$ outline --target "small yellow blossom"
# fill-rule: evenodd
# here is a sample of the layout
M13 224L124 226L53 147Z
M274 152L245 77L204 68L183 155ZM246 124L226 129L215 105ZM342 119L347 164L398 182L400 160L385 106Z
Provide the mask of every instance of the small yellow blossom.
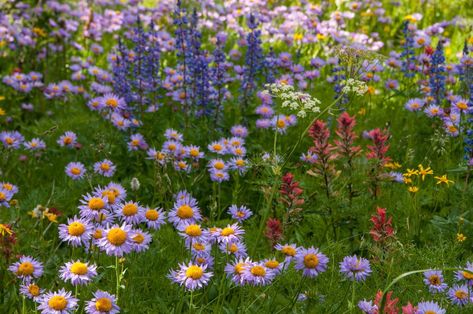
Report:
M404 177L403 180L405 184L411 184L412 183L412 179L407 177Z
M409 177L413 176L417 176L419 173L419 171L415 169L407 169L407 172L402 175L405 177L411 178Z
M408 189L409 192L413 193L417 193L419 190L419 188L415 186L410 186Z
M6 113L4 109L0 107L0 116L4 116Z
M301 33L294 33L293 39L295 40L293 41L299 42L297 41L302 41L302 40L304 37L305 36Z
M422 179L423 182L424 180L426 175L433 174L433 170L430 167L424 168L422 164L419 164L418 166L419 170L418 172Z
M401 168L401 165L399 163L395 162L388 162L384 165L387 169L388 168L393 170Z
M12 235L13 233L13 232L8 226L4 224L0 224L0 235L3 236L8 235Z
M462 233L457 233L457 241L459 242L463 242L468 238Z
M448 179L446 174L442 176L437 176L433 177L437 180L437 184L441 184L443 183L447 185L448 187L450 183L454 183L454 181Z

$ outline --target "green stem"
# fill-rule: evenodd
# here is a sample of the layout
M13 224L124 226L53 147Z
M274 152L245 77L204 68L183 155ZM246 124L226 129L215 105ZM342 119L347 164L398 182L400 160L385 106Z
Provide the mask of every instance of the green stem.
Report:
M115 262L116 280L116 299L118 304L119 296L120 278L119 270L118 263L119 265L118 256L116 256Z

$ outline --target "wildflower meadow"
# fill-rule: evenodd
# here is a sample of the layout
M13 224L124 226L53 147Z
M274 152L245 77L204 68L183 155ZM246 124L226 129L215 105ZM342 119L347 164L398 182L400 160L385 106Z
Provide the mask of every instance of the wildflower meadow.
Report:
M469 0L49 0L0 0L0 313L84 314L149 313L309 313L424 314L473 313L473 3Z

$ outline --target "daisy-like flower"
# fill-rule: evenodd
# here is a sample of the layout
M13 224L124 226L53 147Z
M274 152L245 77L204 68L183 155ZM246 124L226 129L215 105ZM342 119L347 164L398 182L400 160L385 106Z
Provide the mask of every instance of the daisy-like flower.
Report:
M446 311L439 306L438 303L430 301L428 302L420 302L417 307L417 310L416 314L446 314Z
M204 157L204 153L200 151L200 149L199 147L194 145L189 145L191 146L186 147L187 155L194 160L196 160L200 159Z
M174 204L172 211L168 213L168 220L176 226L176 227L184 223L194 223L201 220L202 218L197 202L193 197L189 196L182 199L178 199Z
M453 287L449 289L448 293L447 294L452 303L456 305L463 306L471 302L471 299L469 299L470 292L467 286L468 285L453 285Z
M358 307L363 313L368 314L378 314L378 309L377 305L375 305L374 306L373 301L369 301L363 300L358 303Z
M67 292L63 289L56 292L48 292L43 295L39 300L39 304L38 308L42 314L66 314L71 313L76 310L78 303L78 299L72 297L71 292Z
M448 287L448 286L444 281L442 271L438 270L432 270L424 272L424 282L428 287L430 292L433 293L437 293L445 291Z
M182 146L183 145L179 142L174 140L171 140L164 142L162 146L162 152L171 155L177 155L180 150L181 150Z
M212 247L210 243L209 242L201 241L194 241L192 244L191 249L191 253L193 257L209 256L211 252Z
M206 272L207 266L205 265L196 265L191 262L187 264L179 264L179 269L175 271L171 271L168 277L173 281L191 291L197 289L201 288L207 284L212 276L212 272Z
M466 267L458 267L465 270L459 271L457 271L455 275L456 280L461 281L466 281L469 286L473 286L473 263L469 262L467 262Z
M134 243L131 237L132 233L132 229L131 225L124 223L121 226L117 225L113 225L113 226L104 230L104 235L98 242L98 246L109 255L114 256L122 256L132 251Z
M355 255L351 256L344 257L343 262L340 262L340 272L346 276L349 280L364 281L371 274L371 270L369 261L364 258L360 258Z
M287 244L281 245L283 244L277 244L275 247L276 250L281 252L285 257L285 262L289 262L296 257L297 251L298 249L296 245L294 244Z
M79 206L80 212L80 216L89 220L97 220L100 218L100 214L108 210L109 206L108 203L108 199L99 192L100 196L92 196L88 194L83 197L80 201L82 205ZM93 194L98 194L97 192Z
M77 143L77 136L74 132L68 131L67 131L62 135L60 136L57 142L61 147L63 147L74 148Z
M217 141L213 142L209 145L208 146L209 151L222 155L224 155L226 152L226 147L225 143L222 142L224 141Z
M226 227L221 229L219 234L216 240L220 243L228 243L242 240L239 238L244 234L244 230L236 223L231 225L227 225Z
M410 111L418 111L422 109L425 104L425 101L421 99L417 98L415 98L410 100L405 104L405 108Z
M97 276L96 265L90 265L86 262L82 262L79 260L71 262L68 262L60 268L60 278L66 282L70 282L73 286L80 285L84 285L90 283L93 278Z
M322 253L316 248L311 247L307 249L303 248L299 248L296 255L296 263L294 267L297 270L303 270L303 276L312 277L312 278L318 276L322 272L326 270L329 259Z
M208 266L206 267L210 269L212 268L214 264L214 260L213 256L209 255L205 256L196 256L192 258L192 262L196 264L196 265L203 266L203 265Z
M145 210L144 216L144 220L143 220L146 224L148 228L152 229L157 230L164 224L165 224L166 214L161 208L149 208Z
M115 202L118 202L125 200L127 193L125 189L124 189L122 185L112 182L110 182L105 188L105 190L101 192L103 197L104 196L103 192L108 192L106 193L107 195L109 204L113 204L114 202L112 202L110 192L113 192Z
M215 171L224 171L228 169L228 167L222 159L212 159L209 163L208 167L210 171L214 170Z
M208 231L204 229L198 224L194 223L184 222L178 226L179 233L185 240L186 246L190 246L195 242L206 242L209 236Z
M20 147L24 140L24 137L17 131L10 132L6 131L2 131L4 132L0 132L0 140L3 144L5 148L17 149L20 148Z
M94 296L91 300L86 302L85 312L88 314L115 314L119 313L120 309L121 308L117 305L117 301L115 296L105 291L98 290L92 295Z
M242 206L238 207L237 205L231 205L228 211L228 212L232 217L232 218L236 220L240 223L249 218L253 214L246 206Z
M144 219L144 213L145 209L136 202L129 201L129 202L122 203L116 206L115 212L120 219L125 222L129 224L137 224L141 223Z
M86 170L84 165L82 163L78 162L71 162L66 166L65 173L74 180L78 180L82 178L85 174Z
M236 125L231 128L231 134L236 137L245 138L248 136L248 129L245 127L241 125Z
M246 258L248 254L247 255L247 250L245 244L241 241L234 240L236 241L224 242L223 242L219 244L219 248L223 253L235 256L237 258Z
M113 94L109 93L100 98L101 102L102 102L100 106L106 108L107 108L113 111L120 109L125 109L126 105L125 101L121 98Z
M147 152L148 157L147 158L147 159L153 160L161 165L164 165L166 162L166 155L164 152L158 151L155 149L149 149Z
M10 205L9 203L13 196L13 194L11 191L7 190L2 187L0 187L0 206L9 207L10 207Z
M280 273L284 268L285 264L284 262L280 262L275 258L269 258L271 259L267 259L263 260L264 265L269 269L275 273L276 275Z
M13 194L14 194L18 193L19 190L17 186L12 184L8 182L1 182L0 184L0 188L1 188L10 192Z
M44 292L44 289L41 289L36 283L32 282L27 282L20 285L20 293L24 296L35 301L39 299Z
M248 258L244 259L241 258L235 261L226 265L224 271L227 275L235 284L240 285L244 285L245 281L243 274L245 268L249 266L253 262Z
M437 180L436 184L444 184L448 186L450 186L448 185L455 182L453 181L448 179L446 174L442 176L437 176L433 177Z
M105 160L97 162L94 165L94 172L98 174L102 175L106 177L112 177L114 174L116 170L116 166L114 165L112 161L105 159Z
M9 270L14 273L17 277L21 279L25 282L28 282L35 278L36 279L40 277L43 273L43 265L35 259L29 256L22 256L19 261L9 266Z
M211 169L210 172L210 177L212 181L220 183L226 181L228 181L230 178L228 172L220 170Z
M242 276L243 276L245 283L256 286L261 285L266 285L270 283L274 279L276 274L271 270L265 266L264 262L253 262L244 267Z
M242 157L232 157L229 162L229 165L230 169L235 170L237 170L241 175L245 173L247 171L248 167L248 163L246 159Z
M169 140L173 140L178 142L182 142L183 140L183 135L175 130L171 128L172 129L166 129L164 136Z
M149 245L152 241L152 239L151 235L147 232L143 231L139 229L133 229L131 233L131 237L133 244L133 251L138 252L146 251L149 247Z
M44 141L38 138L33 138L33 139L29 141L24 143L25 148L32 151L36 151L41 150L46 148L46 145Z
M77 247L82 245L86 246L89 244L92 232L92 226L89 221L83 218L77 218L75 215L73 218L69 218L67 224L63 224L59 225L59 236L62 241L66 242L74 247Z
M135 134L131 135L130 140L128 143L128 149L131 151L135 151L141 149L145 150L148 148L148 144L146 142L142 134L136 133L138 134Z

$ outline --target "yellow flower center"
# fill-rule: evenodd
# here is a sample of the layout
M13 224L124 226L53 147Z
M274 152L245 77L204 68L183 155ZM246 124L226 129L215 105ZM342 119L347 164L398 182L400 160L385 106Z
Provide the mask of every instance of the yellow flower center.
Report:
M440 285L440 280L439 276L435 275L433 275L429 277L429 281L431 285L436 285L434 286Z
M234 253L236 253L238 250L238 246L234 243L231 244L231 245L227 247L229 251L229 252Z
M112 308L112 303L110 299L108 298L100 298L96 300L95 306L96 310L102 312L109 312Z
M52 309L57 311L61 311L65 309L67 306L68 301L67 300L65 297L58 295L54 295L56 296L51 297L48 302L48 306Z
M81 222L75 221L76 222L72 222L68 227L68 231L69 235L74 236L78 236L82 235L85 231L86 230L85 226Z
M169 144L168 147L169 150L172 151L176 150L176 145L174 144Z
M284 128L286 126L286 122L282 119L278 119L277 123L277 127L280 128Z
M40 291L39 285L38 287L36 284L30 284L28 287L28 291L31 295L35 297L39 295Z
M131 144L134 146L138 146L140 142L138 139L133 139L135 140L132 140Z
M0 192L0 201L5 201L6 199L6 194L2 192Z
M235 234L235 232L233 228L231 227L227 227L223 229L222 228L221 235L223 236L227 236Z
M270 260L265 263L265 266L271 269L274 269L278 267L280 263L278 261L274 260Z
M304 256L304 263L305 267L313 269L314 268L316 268L319 263L318 258L315 254L310 253Z
M5 140L8 145L12 145L14 142L15 141L11 138L9 137L8 136Z
M201 243L194 243L193 246L194 249L198 251L203 251L205 249L205 245Z
M81 262L76 262L72 264L70 268L71 273L75 274L76 275L83 275L87 274L88 270L88 268L86 264Z
M469 107L468 106L465 102L459 102L458 101L457 106L460 110L465 110Z
M240 274L242 274L243 270L246 265L245 263L237 263L234 267L234 269L235 273Z
M126 216L131 216L135 215L138 211L138 207L137 205L133 203L130 203L123 206L122 213Z
M473 274L468 272L465 272L464 270L463 275L464 278L469 280L473 280Z
M120 228L113 228L108 232L107 237L108 241L112 244L116 246L120 246L125 243L127 237L127 233L123 230Z
M110 165L107 163L102 163L100 166L100 168L101 170L106 171L110 170Z
M133 236L133 241L138 244L141 244L144 240L145 239L143 235L139 233Z
M34 271L34 267L32 263L28 262L24 262L20 264L16 273L19 275L27 276L31 275Z
M94 239L99 239L103 237L103 233L101 229L96 229L93 235Z
M204 264L206 262L205 258L201 257L200 257L196 259L196 262L199 264Z
M78 167L74 167L71 169L71 173L75 175L79 175L81 172L81 171Z
M155 221L159 218L159 214L157 210L151 209L150 209L146 211L145 215L146 219L147 219L151 221Z
M427 314L437 314L437 312L432 310L428 310L424 313Z
M197 157L199 154L199 150L198 150L194 148L192 148L189 153L191 153L189 154L193 157Z
M63 143L67 145L72 143L72 138L68 136L63 138Z
M265 276L266 272L265 268L261 266L257 265L258 266L253 266L250 271L252 275L256 276L261 277Z
M191 265L186 271L186 277L189 278L196 280L200 279L203 275L203 269L200 267L196 265Z
M190 236L194 237L202 235L202 231L200 226L195 224L190 224L192 225L187 226L185 230L185 233Z
M106 100L106 105L113 108L117 107L118 103L118 101L116 99L110 98Z
M188 219L193 217L193 211L191 207L190 206L186 204L179 207L177 211L177 216L182 219Z
M92 210L100 210L104 208L105 207L105 203L102 198L94 197L90 199L88 203L88 207Z
M219 162L215 162L214 167L215 168L219 170L225 169L224 168L225 166L223 162L217 161Z
M219 151L222 150L222 146L219 144L215 144L214 146L213 144L213 148L215 151Z
M241 211L237 211L236 216L240 217L238 218L243 218L245 215L245 213Z
M462 290L459 290L455 291L455 296L459 299L464 299L468 297L468 293Z
M4 183L3 186L3 188L10 191L13 190L13 185L8 183Z
M286 246L281 249L281 251L282 253L288 256L294 256L296 255L296 251L293 247L289 246Z
M110 204L114 204L115 202L116 196L118 196L114 193L116 192L110 191L112 190L102 191L102 196L106 196L108 200L108 201Z

